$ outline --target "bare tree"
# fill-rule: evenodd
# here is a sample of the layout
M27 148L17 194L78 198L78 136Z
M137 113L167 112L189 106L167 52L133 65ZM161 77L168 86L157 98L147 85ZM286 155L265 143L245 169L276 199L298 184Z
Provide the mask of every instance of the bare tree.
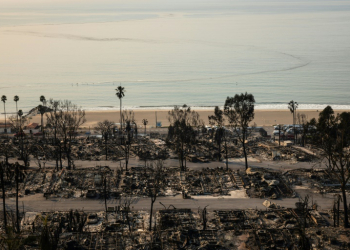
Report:
M42 164L44 169L47 161L50 157L50 148L46 146L45 147L37 143L32 145L31 146L31 150L34 160L34 161L41 170Z
M54 146L53 155L55 156L56 164L56 168L58 171L59 167L59 163L60 163L60 167L62 170L62 157L61 140L58 139L59 134L58 131L58 122L60 118L60 101L55 101L51 99L50 98L48 108L49 112L46 113L47 122L47 126L51 131L52 136L53 134L52 143L53 148Z
M182 108L175 106L174 109L168 112L168 119L170 123L168 130L168 134L167 141L169 145L173 145L177 154L178 154L181 171L185 171L185 167L184 163L187 151L191 148L191 145L195 144L196 140L196 131L193 129L204 122L199 118L199 114L197 112L193 111L188 107L184 105Z
M166 185L165 180L165 172L164 163L162 160L158 160L148 165L148 169L150 172L150 177L147 184L147 189L151 198L151 205L150 216L149 231L152 231L152 226L153 210L153 206L161 190L164 189L165 185Z
M129 232L132 233L131 220L129 216L130 208L130 206L137 200L131 196L129 196L127 195L120 198L119 203L121 210L122 210L124 222L126 221L127 224L129 229Z
M132 129L133 124L135 124L134 116L134 112L131 110L127 111L124 111L122 117L125 123L125 133L122 134L124 138L121 141L121 148L124 153L125 163L125 167L126 171L128 170L128 166L132 144L133 136L133 127Z
M216 125L218 127L216 127L214 139L218 146L218 161L221 161L221 150L222 140L224 136L225 132L224 125L224 117L223 115L224 113L217 105L214 110L214 115L208 116L209 122L212 126Z
M55 127L58 134L62 139L63 143L62 144L64 152L67 158L68 164L68 170L75 166L71 157L71 144L72 140L76 137L77 133L79 127L86 122L85 111L70 101L65 100L63 101L51 101L54 107L51 111L47 113L47 123Z
M95 130L100 132L105 143L105 147L106 161L108 158L108 140L112 137L114 125L115 124L113 121L105 120L103 122L99 122L97 126L96 128L95 126Z
M309 121L306 116L307 115L303 114L298 113L297 115L298 123L302 126L301 129L300 134L301 132L301 145L304 146L306 145L308 141L308 137L312 137L316 131L316 122L315 118L314 118Z
M224 107L224 113L228 119L229 122L232 127L235 134L239 139L242 145L245 159L245 164L246 170L248 167L247 155L246 146L246 141L250 132L248 128L249 127L249 123L253 121L254 117L254 108L255 100L253 95L247 93L238 95L237 93L234 97L227 97Z
M17 131L15 139L19 139L19 144L13 145L12 150L19 155L21 156L19 157L23 160L24 166L24 167L28 167L29 165L30 160L31 146L28 141L27 135L24 133L23 129L28 122L27 118L23 117L23 113L21 109L17 113L17 114L20 119L18 120L15 116L11 116L9 119L11 120L13 129Z

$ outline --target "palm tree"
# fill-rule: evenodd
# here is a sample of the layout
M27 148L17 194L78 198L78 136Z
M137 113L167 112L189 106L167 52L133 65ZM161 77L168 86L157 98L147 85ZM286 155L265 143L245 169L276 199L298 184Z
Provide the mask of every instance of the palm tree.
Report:
M20 120L19 125L18 123L18 128L17 128L18 130L18 134L19 132L21 137L23 135L22 126L22 120L23 112L24 111L20 110L17 112L17 116L19 116Z
M20 118L19 128L17 134L18 132L20 139L21 137L21 156L23 160L24 158L24 156L23 151L24 153L23 138L24 134L22 128L22 120L23 112L24 111L20 110L17 112L17 116L21 117Z
M122 130L122 99L125 95L125 91L126 92L124 88L124 86L123 88L120 84L116 90L117 92L116 94L120 101L120 116L121 132Z
M17 113L17 114L20 118L21 119L22 119L23 113L22 109L21 111L20 109ZM21 126L21 123L20 124ZM21 127L20 128L21 130Z
M295 122L296 108L297 110L298 104L298 103L293 101L292 99L288 104L288 107L293 116L293 122L294 138L294 142L295 144L296 137Z
M1 100L4 104L4 108L5 120L5 133L7 133L6 118L6 113L5 104L7 100L7 98L4 94L1 98Z
M148 123L148 120L147 119L143 119L142 122L142 123L145 127L145 137L146 135L146 127Z
M44 103L43 104L43 106L46 106L46 100L45 96L41 95L40 98L40 102Z
M14 96L14 100L16 103L16 113L18 113L18 111L17 102L19 101L19 97L16 95ZM18 114L17 115L17 123L18 121Z

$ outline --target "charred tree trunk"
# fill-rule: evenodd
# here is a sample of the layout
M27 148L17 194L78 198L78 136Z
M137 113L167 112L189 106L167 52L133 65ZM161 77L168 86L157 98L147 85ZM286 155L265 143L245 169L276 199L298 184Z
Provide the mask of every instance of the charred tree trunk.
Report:
M242 141L243 151L245 159L245 169L249 169L248 168L247 153L246 152L245 137L246 136L243 136Z
M344 183L341 185L343 200L344 208L344 228L349 228L348 215L347 199L346 196L346 183L342 182Z
M4 223L5 231L7 234L7 217L6 212L5 193L4 176L4 166L5 168L4 164L1 164L0 167L0 175L1 183L2 193L3 207L3 211Z
M58 147L59 158L60 166L61 171L63 168L62 157L62 153L61 142L59 142Z
M182 143L180 153L181 167L181 171L185 171L184 162L184 146Z
M19 183L18 184L19 180L18 181L19 173L19 167L18 163L16 163L15 168L15 173L16 189L16 225L17 233L20 233L19 216L18 197Z
M105 150L106 158L105 158L107 162L108 158L108 139L106 136L105 141Z
M203 230L206 230L207 222L207 216L206 218L207 213L206 206L203 210L202 214L203 222Z
M104 178L104 193L105 209L106 217L106 221L108 221L107 206L107 184L106 175Z
M151 233L152 229L152 224L153 210L153 206L155 202L156 198L156 195L157 194L151 196L151 206L150 215L149 230Z

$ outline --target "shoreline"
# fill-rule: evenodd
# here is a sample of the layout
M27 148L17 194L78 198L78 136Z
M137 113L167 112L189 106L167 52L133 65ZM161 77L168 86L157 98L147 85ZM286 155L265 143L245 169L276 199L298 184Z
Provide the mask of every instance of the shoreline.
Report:
M275 124L292 124L292 116L291 112L287 109L277 109L263 110L259 109L255 111L255 116L252 124L256 124L258 126L271 126ZM169 126L169 122L167 117L168 111L173 109L169 107L168 109L158 110L160 109L144 109L140 110L138 109L134 110L134 117L138 125L142 127L141 122L143 119L147 119L148 123L147 128L151 128L155 127L157 118L157 122L161 122L163 127ZM119 110L104 110L100 111L86 111L86 122L80 128L92 128L96 126L98 122L101 122L107 119L116 123L119 123ZM197 109L193 108L194 111L198 112L205 125L209 125L208 116L213 115L215 109ZM297 114L305 114L308 120L315 118L317 119L321 110L297 110ZM40 115L36 115L31 117L29 123L35 122L40 124L41 120ZM350 112L350 110L334 110L335 114L343 112ZM4 122L4 119L1 119L1 122Z

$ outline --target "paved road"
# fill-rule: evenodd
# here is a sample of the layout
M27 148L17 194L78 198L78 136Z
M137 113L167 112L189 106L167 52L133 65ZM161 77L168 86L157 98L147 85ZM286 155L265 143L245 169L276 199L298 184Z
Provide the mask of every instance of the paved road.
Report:
M324 163L314 162L300 162L292 163L288 161L264 161L260 162L255 159L251 159L253 160L248 160L248 165L254 167L261 167L271 169L284 171L292 169L304 168L307 169L315 167L318 168L324 168L326 167ZM119 162L107 161L86 161L76 160L74 162L77 168L93 167L97 165L105 166L109 166L113 169L121 166L124 167L124 161ZM208 163L197 163L187 162L186 164L188 168L193 170L206 168L221 167L225 167L225 162L212 161ZM244 161L244 157L240 160L229 161L229 168L237 170L237 169L244 170L245 166ZM143 166L145 161L140 161L136 158L130 158L128 167ZM179 166L179 161L176 159L168 159L164 162L166 166ZM46 163L46 167L55 167L55 162L51 161ZM32 167L36 168L34 163L32 163ZM64 166L66 166L64 161Z
M214 210L241 209L255 208L260 209L267 209L262 204L265 199L251 198L240 198L236 199L232 198L208 198L210 199L200 198L184 199L179 195L172 197L158 197L154 207L156 210L165 208L158 202L162 203L167 207L172 204L177 208L186 208L195 209L209 205L208 210ZM24 211L66 211L71 209L75 209L87 211L101 211L105 209L104 199L95 199L77 198L67 199L55 198L45 199L42 194L34 194L19 199L19 204L22 211L24 205ZM331 193L323 196L319 194L312 194L310 201L316 201L322 210L332 208L334 196ZM149 210L151 202L149 198L134 198L132 204L132 208L136 210ZM288 208L294 208L299 199L297 198L285 198L287 199L270 200L282 206ZM15 207L15 198L10 198L5 202L9 208L14 209ZM107 201L107 206L116 206L120 205L120 200L111 199ZM298 193L303 197L306 193L311 194L305 190L305 192ZM2 209L2 201L0 206Z

